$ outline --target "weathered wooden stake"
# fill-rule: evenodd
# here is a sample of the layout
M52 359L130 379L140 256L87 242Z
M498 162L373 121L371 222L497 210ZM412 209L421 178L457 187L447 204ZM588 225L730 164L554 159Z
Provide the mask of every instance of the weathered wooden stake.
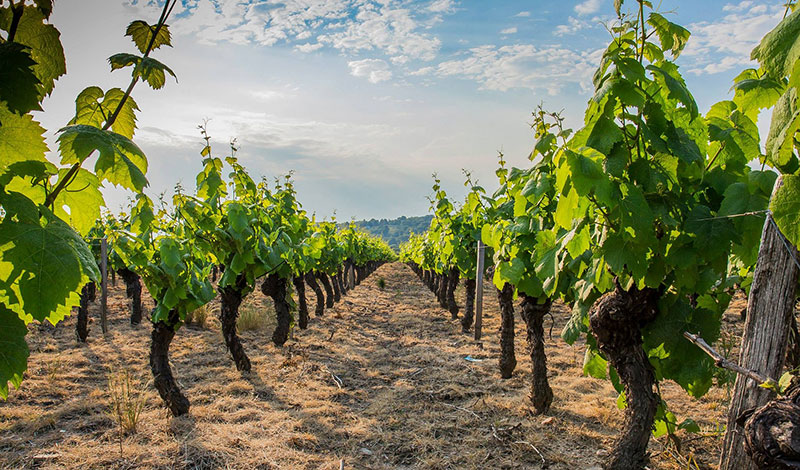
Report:
M758 259L748 300L747 311L739 363L744 368L756 371L768 377L780 377L785 359L791 318L793 314L798 273L795 261L798 257L797 249L790 244L779 231L768 212L763 228ZM773 392L760 386L756 380L740 375L736 378L734 394L728 412L728 420L719 470L756 470L745 450L743 430L735 423L743 411L764 405L772 398ZM774 186L773 197L782 183L780 176Z
M101 241L101 258L100 262L101 274L101 327L103 334L107 333L107 307L108 287L107 256L108 247L107 244L107 240L104 236Z
M483 288L484 266L484 257L485 247L481 241L478 241L477 254L476 286L475 301L475 314L474 339L477 341L481 339L482 325Z

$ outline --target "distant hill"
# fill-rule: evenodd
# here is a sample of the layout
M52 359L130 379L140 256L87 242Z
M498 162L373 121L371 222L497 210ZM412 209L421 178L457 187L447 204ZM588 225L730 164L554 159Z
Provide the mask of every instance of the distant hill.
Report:
M390 245L393 249L397 250L400 244L408 239L411 233L421 233L426 231L429 227L432 219L432 215L424 215L426 216L410 217L402 216L396 219L376 219L353 221L356 225L362 228L369 233L380 237Z

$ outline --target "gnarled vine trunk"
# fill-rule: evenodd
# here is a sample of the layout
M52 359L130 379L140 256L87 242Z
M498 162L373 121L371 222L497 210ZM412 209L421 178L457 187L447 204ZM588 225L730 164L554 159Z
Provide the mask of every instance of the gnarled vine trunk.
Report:
M133 326L141 323L143 313L142 308L141 296L142 288L140 277L134 272L128 269L120 269L118 272L122 278L126 286L126 296L130 301L130 321Z
M798 326L797 320L794 314L792 314L790 320L790 331L788 339L787 352L785 362L786 369L797 369L800 365L800 329Z
M308 285L314 292L316 297L315 316L320 317L324 315L325 302L325 298L321 288L317 282L316 278L312 272L309 272L304 275L305 280Z
M328 277L325 273L317 272L316 276L323 286L325 291L326 302L325 306L328 308L332 308L334 305L334 296L332 287Z
M301 329L305 329L308 327L309 315L306 299L305 290L305 284L302 276L295 276L293 279L293 284L297 293L298 299L298 325Z
M288 336L292 320L290 306L286 299L287 291L287 280L275 274L269 274L262 284L261 289L263 294L271 297L274 303L276 315L276 326L272 336L272 340L276 345L281 346L288 340Z
M338 269L337 276L338 279L341 296L345 296L346 295L348 290L347 288L347 284L345 281L345 274L344 270L342 266L341 265Z
M340 302L341 298L340 284L338 275L334 273L330 278L333 289L334 302Z
M507 282L502 289L497 289L501 315L500 341L501 349L501 355L499 364L502 379L510 379L516 366L516 361L514 347L514 314L513 299L514 287Z
M476 287L476 279L464 279L465 293L465 311L461 320L462 330L463 334L469 332L472 326L474 319L474 307Z
M89 318L88 311L89 303L96 298L96 288L95 283L90 281L82 287L79 301L78 314L76 324L76 337L79 342L86 342L88 335L88 326Z
M653 369L642 346L642 337L641 328L654 319L658 313L657 302L660 295L657 290L649 288L641 290L634 288L626 291L618 286L615 290L604 295L594 303L590 312L591 328L600 349L617 372L624 389L627 403L623 427L603 465L605 470L638 470L644 468L648 461L647 448L659 399L654 390L655 381Z
M161 321L154 323L151 336L150 359L150 365L154 380L154 385L163 400L173 416L180 416L187 413L190 407L189 401L182 393L172 373L169 361L169 348L175 333L174 327ZM171 310L168 319L171 324L177 324L179 320L177 312Z
M437 299L440 306L444 309L448 309L447 300L447 291L449 284L449 277L446 271L440 275L440 279L437 292Z
M460 279L459 271L455 268L451 268L448 278L449 280L446 292L446 299L447 307L451 315L452 319L456 319L459 312L459 308L456 302L454 294Z
M744 428L744 448L758 469L783 470L795 470L800 468L800 388L796 377L792 383L786 396L771 401L755 410L746 410L737 421L737 425Z
M521 294L521 316L526 325L527 341L529 346L532 365L532 379L530 399L537 414L546 413L549 409L553 399L553 393L548 381L547 374L546 356L544 346L544 331L543 324L544 318L550 311L552 302L549 298L543 303L538 303L536 298Z
M235 363L237 370L250 372L251 368L251 364L249 359L245 352L237 333L237 320L240 306L247 288L247 281L246 277L243 273L238 275L233 286L218 287L218 291L220 295L220 311L218 317L220 321L223 335L226 345Z

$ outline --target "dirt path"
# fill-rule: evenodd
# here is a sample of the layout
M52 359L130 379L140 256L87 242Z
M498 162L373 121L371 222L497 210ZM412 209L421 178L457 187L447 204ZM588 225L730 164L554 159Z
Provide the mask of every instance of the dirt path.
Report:
M511 380L501 380L497 371L499 314L493 292L488 289L483 343L473 342L404 264L397 263L383 266L321 318L313 318L307 331L296 330L288 345L278 349L269 341L271 329L242 333L243 343L254 365L251 374L238 374L226 351L215 318L206 329L188 328L180 330L173 345L172 361L178 379L193 405L188 417L170 418L149 383L147 356L150 326L128 326L123 287L116 288L111 299L111 333L103 339L95 323L88 345L75 344L73 318L55 329L41 327L29 337L33 352L23 390L13 391L8 402L0 404L0 468L86 469L339 469L342 461L345 469L537 469L587 469L598 464L602 450L613 437L622 416L615 406L616 395L609 383L581 376L584 346L568 346L557 336L569 315L562 306L554 313L553 336L546 346L555 400L549 416L534 416L527 400L530 367L521 322L517 319L517 370ZM665 385L663 392L680 416L688 412L699 421L706 433L689 439L683 455L694 454L702 468L713 468L720 439L713 431L724 417L723 391L717 389L702 401L691 401L675 387ZM134 389L142 390L147 401L136 432L122 437L109 412L108 373L127 369L140 379ZM671 456L661 440L653 443L653 469L680 468L681 457ZM264 309L268 303L255 293L246 308ZM376 279L383 277L387 287L378 289ZM456 293L463 305L463 290ZM481 362L466 361L467 355Z

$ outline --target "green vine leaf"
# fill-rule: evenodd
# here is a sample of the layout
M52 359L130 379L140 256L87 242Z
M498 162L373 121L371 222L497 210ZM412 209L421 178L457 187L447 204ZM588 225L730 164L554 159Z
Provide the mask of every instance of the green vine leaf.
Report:
M39 123L33 120L32 116L27 114L21 115L13 113L0 103L0 152L0 173L6 170L8 166L17 162L30 161L46 162L45 155L48 149L43 136L44 130Z
M130 23L126 30L125 35L130 37L140 52L144 54L147 50L147 46L149 45L155 31L157 25L148 25L144 20L137 20ZM167 25L163 25L153 41L152 51L162 46L172 46L171 41L171 36L169 31Z
M674 58L678 57L686 45L691 34L688 30L676 24L669 21L660 14L654 12L649 15L648 22L655 30L658 36L663 49L670 50Z
M36 63L30 56L30 47L17 43L1 43L0 48L0 101L4 101L9 110L19 114L24 114L32 110L42 110L39 101L39 87L41 83L33 71Z
M767 74L760 76L757 70L753 69L745 69L734 81L735 83L733 88L735 91L734 103L752 120L756 122L761 110L770 108L776 104L778 100L784 93L786 88L785 82L774 78Z
M117 108L125 95L120 88L112 88L105 93L98 87L93 86L83 90L76 99L76 115L68 124L72 125L81 124L102 128L107 121ZM111 128L115 132L129 139L133 137L136 127L136 111L140 110L133 98L128 96Z
M783 175L783 184L779 189L770 203L770 207L775 221L781 231L788 240L796 246L800 246L800 176L796 175Z
M81 168L75 175L70 187L76 190L67 189L59 193L54 202L54 211L57 216L68 223L83 236L87 236L100 218L101 214L101 207L106 205L102 194L99 189L100 183L99 178L89 171ZM59 179L65 176L67 169L62 169L59 173Z
M101 180L106 180L112 183L137 192L142 191L148 184L145 174L147 167L147 160L141 149L129 139L122 135L109 131L86 125L73 125L61 129L58 139L60 153L64 164L72 164L83 161L96 150L100 153L94 169Z
M686 86L682 78L675 76L677 68L673 65L664 63L661 67L651 64L646 67L653 75L656 80L661 82L669 91L669 97L676 99L684 105L690 113L692 120L698 115L698 107L693 97Z
M795 11L780 22L773 30L766 34L759 44L751 53L751 59L758 61L763 69L774 78L779 79L792 74L795 64L800 57L800 11Z
M98 280L99 272L90 248L78 233L50 212L17 193L7 193L0 195L0 202L6 211L6 216L0 224L0 300L21 317L41 321L47 319L54 325L69 314L73 306L78 304L80 288L91 279Z
M178 81L174 72L168 67L159 61L150 57L145 57L138 65L134 71L135 76L137 74L150 85L153 89L157 90L161 88L165 85L166 79L165 71Z
M55 86L55 80L66 73L66 62L63 49L60 40L60 34L54 26L46 23L46 16L41 9L34 6L26 6L15 35L14 41L29 47L31 57L37 64L31 68L39 80L39 101L50 94ZM0 29L9 31L11 20L11 14L0 15ZM45 13L51 5L44 4Z
M19 388L23 379L23 375L27 368L27 362L29 351L25 338L28 329L25 324L16 313L10 310L0 302L0 398L7 399L9 390L8 383L10 382L15 388Z
M767 162L784 171L792 172L797 165L797 158L794 153L794 137L800 128L800 109L797 105L797 89L791 87L778 101L773 110L769 133L766 142L766 152Z

